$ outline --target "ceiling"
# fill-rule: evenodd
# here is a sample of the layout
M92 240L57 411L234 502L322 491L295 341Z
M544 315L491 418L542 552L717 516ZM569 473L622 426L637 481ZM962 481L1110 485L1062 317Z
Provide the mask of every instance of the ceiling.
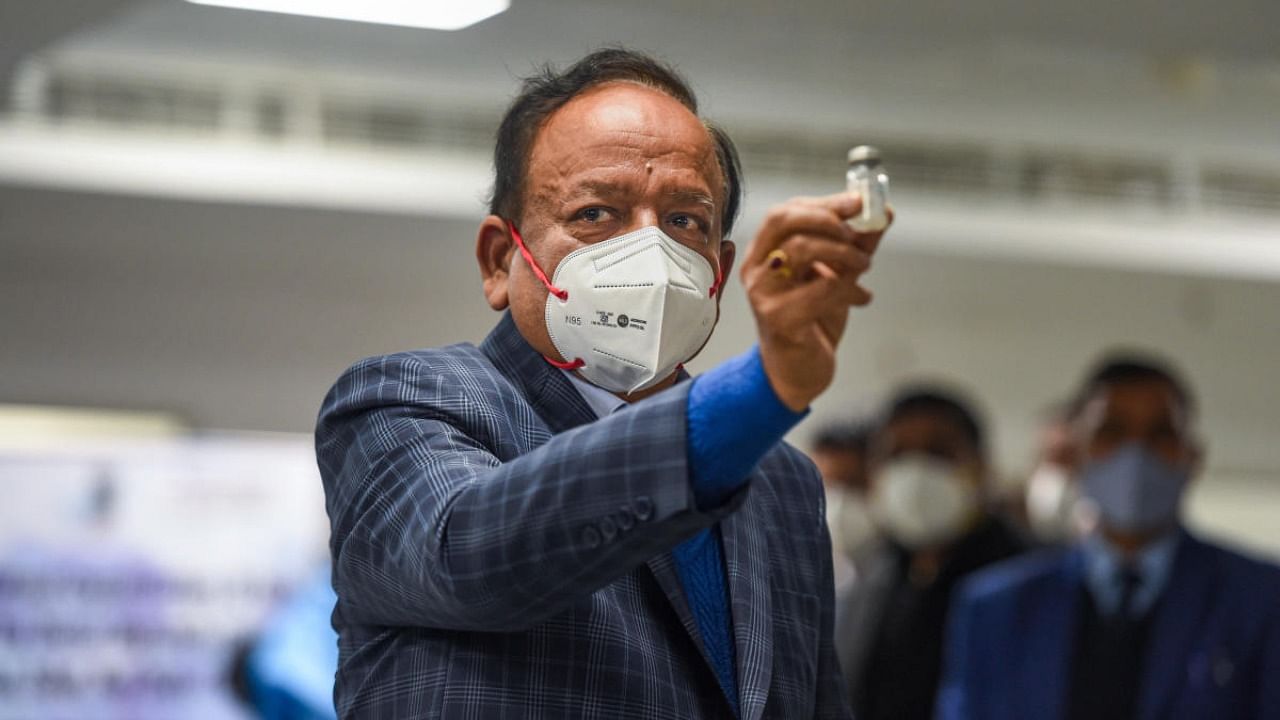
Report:
M208 63L233 64L247 73L343 78L354 84L397 85L459 104L501 106L514 88L514 80L542 61L567 61L599 45L620 43L652 51L674 62L693 78L711 113L734 120L798 128L868 126L931 134L965 134L1089 141L1110 135L1120 144L1147 142L1153 118L1159 118L1163 136L1248 154L1246 144L1276 128L1272 111L1280 101L1280 3L1244 0L1180 4L1176 11L1157 1L1030 3L1013 0L861 2L828 1L797 3L654 0L643 3L609 3L584 0L515 0L509 11L458 32L418 30L193 5L177 0L10 3L0 27L0 46L28 51L43 45L46 56L94 63L127 56L160 67Z
M404 71L446 67L480 70L490 65L483 58L498 58L522 65L539 56L560 59L602 42L658 41L698 62L744 63L748 66L793 65L797 55L830 60L865 53L945 52L1009 43L1103 54L1201 58L1220 61L1275 63L1280 60L1274 29L1280 25L1280 7L1267 0L1223 0L1213 3L1182 3L1175 9L1160 0L1085 0L1069 3L1029 3L1019 0L975 0L959 3L936 0L900 0L890 3L831 0L785 3L762 0L650 0L644 3L604 3L587 0L514 0L511 10L458 33L426 31L195 6L176 0L137 0L133 2L53 0L5 11L21 22L70 25L115 11L116 20L98 28L83 27L82 40L97 44L239 55L331 65L340 64ZM23 34L9 21L4 44ZM787 63L773 62L772 50L787 50Z

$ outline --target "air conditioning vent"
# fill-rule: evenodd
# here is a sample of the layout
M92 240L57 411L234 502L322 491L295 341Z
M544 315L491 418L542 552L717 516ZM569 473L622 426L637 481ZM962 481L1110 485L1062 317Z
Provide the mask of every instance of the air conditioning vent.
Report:
M1280 176L1257 171L1209 166L1202 168L1200 178L1201 201L1204 207L1215 210L1234 210L1244 208L1265 211L1280 212Z
M893 184L899 186L958 193L991 193L1001 187L990 150L970 144L950 144L887 138L876 132L851 133L846 137L827 137L746 130L734 132L734 137L746 166L753 172L785 177L830 179L836 183L844 175L846 154L852 146L863 143L876 144L887 159Z
M89 75L53 76L45 88L44 107L47 114L53 120L73 119L114 125L204 131L215 131L222 123L222 95L216 88L193 85L164 84Z
M1033 150L1017 158L1019 177L1018 190L1024 197L1032 199L1049 199L1076 198L1090 200L1123 200L1144 205L1169 206L1175 201L1174 181L1168 167L1156 162L1133 158L1100 157L1084 154L1051 153Z
M1195 158L1125 156L1086 148L1007 147L998 143L912 138L865 129L837 135L748 127L733 130L744 163L752 176L837 184L844 173L846 152L853 144L872 143L882 148L895 187L969 198L983 198L1024 203L1068 202L1154 208L1164 211L1280 213L1280 170L1199 164ZM339 88L210 75L191 78L153 75L144 67L124 72L91 67L48 66L32 62L24 70L27 81L16 83L12 106L18 111L53 123L70 120L145 131L164 130L237 136L263 142L301 141L334 147L360 147L398 152L441 149L489 155L500 111L430 105L421 98L386 97Z
M326 99L322 108L322 125L324 139L328 142L344 144L362 144L400 148L411 147L464 149L489 151L497 124L497 117L462 112L436 111L423 107L406 104L373 103Z

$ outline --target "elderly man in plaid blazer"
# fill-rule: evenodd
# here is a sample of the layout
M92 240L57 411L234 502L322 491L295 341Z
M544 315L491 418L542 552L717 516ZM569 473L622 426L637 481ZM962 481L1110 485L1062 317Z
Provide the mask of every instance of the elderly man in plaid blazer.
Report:
M850 308L871 300L859 283L880 235L855 233L845 221L861 208L856 195L795 199L770 211L743 263L742 277L758 324L758 345L693 380L680 367L701 349L718 318L720 292L736 255L728 236L741 199L740 169L728 135L698 119L693 93L672 69L636 52L608 50L591 54L564 72L549 70L526 81L499 129L492 214L480 224L476 248L486 299L503 317L486 341L364 359L341 376L324 402L317 428L317 453L327 495L340 652L335 701L343 718L847 718L846 696L832 645L832 569L820 482L812 464L780 440L833 379L835 354Z

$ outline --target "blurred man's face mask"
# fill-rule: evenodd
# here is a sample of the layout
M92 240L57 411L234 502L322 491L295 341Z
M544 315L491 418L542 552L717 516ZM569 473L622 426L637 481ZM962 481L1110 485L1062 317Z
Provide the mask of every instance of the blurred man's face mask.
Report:
M860 493L842 488L827 488L825 492L826 496L826 517L833 547L847 557L854 558L876 535L876 530L867 502Z
M879 471L874 479L871 501L872 516L885 533L905 548L914 549L946 543L959 537L971 526L979 511L978 490L956 466L921 453L911 453L891 460Z
M1029 526L1036 537L1044 542L1061 542L1072 539L1080 530L1080 514L1077 510L1080 495L1080 491L1068 468L1052 463L1046 462L1039 465L1030 476L1026 487L1025 504Z
M1171 464L1150 451L1140 443L1130 442L1104 458L1089 463L1082 469L1081 484L1084 497L1094 505L1102 521L1110 528L1124 532L1147 532L1171 525L1176 521L1183 494L1188 484L1190 473L1189 467Z
M550 280L534 260L514 225L508 225L524 258L548 290L544 320L551 340L566 362L547 360L561 369L576 370L588 381L611 392L632 393L654 386L699 352L710 336L717 319L717 297L721 281L707 259L651 226L583 247L563 257Z

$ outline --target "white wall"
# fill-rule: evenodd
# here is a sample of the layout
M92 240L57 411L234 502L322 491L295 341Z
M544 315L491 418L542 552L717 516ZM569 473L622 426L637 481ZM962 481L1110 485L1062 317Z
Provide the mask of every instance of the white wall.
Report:
M481 297L471 252L474 224L417 217L225 205L2 188L0 202L0 401L169 411L198 427L308 432L324 391L344 366L364 355L482 338L495 319ZM897 382L918 378L943 378L969 389L986 407L1001 469L1015 475L1029 460L1035 417L1047 404L1067 394L1099 350L1118 344L1162 351L1180 364L1201 397L1203 431L1209 447L1209 473L1197 497L1197 518L1280 549L1268 512L1280 507L1280 447L1273 438L1280 421L1280 385L1273 380L1280 353L1280 284L1003 260L903 249L923 244L890 236L868 281L878 299L852 318L836 384L794 436L799 442L820 421L870 407ZM736 282L728 292L721 327L694 370L743 350L753 341L753 325Z

